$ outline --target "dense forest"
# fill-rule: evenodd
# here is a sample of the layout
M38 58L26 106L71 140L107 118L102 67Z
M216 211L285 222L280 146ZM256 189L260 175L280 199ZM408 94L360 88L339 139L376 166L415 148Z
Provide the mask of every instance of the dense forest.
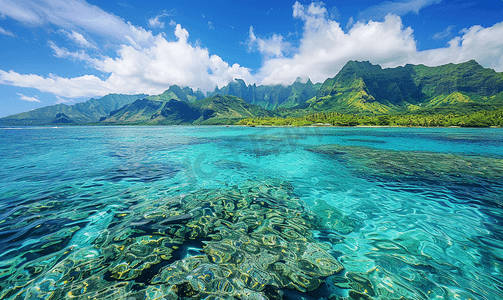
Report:
M458 126L463 127L487 127L496 126L503 127L503 109L489 111L481 111L469 114L462 115L452 114L437 114L425 115L421 114L389 115L381 115L377 116L350 114L341 114L336 112L320 113L313 114L302 117L288 117L284 118L278 117L269 117L249 118L241 120L238 124L241 125L258 126L305 126L314 125L347 126L403 126L440 127Z

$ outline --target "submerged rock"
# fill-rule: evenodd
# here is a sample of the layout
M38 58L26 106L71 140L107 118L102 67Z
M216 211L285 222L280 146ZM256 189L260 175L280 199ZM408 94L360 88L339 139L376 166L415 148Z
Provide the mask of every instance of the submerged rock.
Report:
M316 239L312 232L322 227L347 232L352 227L351 222L326 204L319 215L309 210L293 193L293 188L286 181L270 180L264 182L244 182L232 188L200 190L182 197L177 197L165 200L144 200L124 211L111 213L108 227L96 234L92 241L84 247L72 246L54 254L51 262L38 261L24 264L17 270L4 275L0 297L17 299L26 298L58 299L64 297L75 299L185 299L281 299L284 292L289 289L304 293L318 289L327 277L340 273L344 269L326 244ZM328 224L330 210L342 226Z
M503 159L490 157L462 155L458 155L449 153L443 153L420 151L399 151L359 146L345 146L333 144L310 147L308 150L314 152L331 156L335 158L344 160L358 169L380 176L386 176L386 175L419 179L421 178L438 180L457 181L472 181L473 177L495 179L503 179Z
M184 291L189 290L194 293L191 297L203 299L210 296L228 296L241 298L262 295L261 297L274 298L270 293L271 287L295 289L302 292L310 291L318 288L323 278L341 271L343 266L321 245L315 241L310 232L318 224L319 218L301 205L298 199L292 198L288 191L265 185L255 185L247 183L233 190L203 191L186 196L182 201L182 207L194 212L194 216L187 224L187 231L183 234L188 239L212 238L205 242L202 250L206 255L187 258L193 263L179 261L163 268L152 282L158 284L190 284L190 289L185 286ZM178 290L177 295L182 296Z

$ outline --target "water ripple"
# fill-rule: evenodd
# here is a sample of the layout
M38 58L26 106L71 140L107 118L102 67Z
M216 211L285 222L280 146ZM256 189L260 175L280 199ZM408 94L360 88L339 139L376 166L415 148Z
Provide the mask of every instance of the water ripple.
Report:
M309 129L197 127L97 127L26 130L5 130L0 137L0 180L0 299L53 299L72 298L125 299L132 297L151 299L173 296L172 292L201 293L203 286L229 295L240 289L235 272L244 272L242 282L249 285L243 297L259 299L262 295L318 299L503 299L503 161L499 152L503 146L500 133L488 130L404 129L367 129L325 128ZM260 245L272 246L258 256L249 239L258 240L252 233L257 228L271 231L260 239ZM318 277L311 273L314 263L303 253L318 255L320 272L327 275ZM240 200L258 198L250 210L235 209ZM342 266L337 274L323 268L324 264ZM294 212L313 217L313 224L295 216ZM193 207L179 200L187 196L199 204ZM209 205L205 200L216 198L224 209ZM244 222L228 223L238 215ZM183 233L192 229L193 240ZM271 214L267 218L257 214L265 211ZM282 211L286 202L295 206ZM284 221L283 212L293 220ZM303 210L296 204L307 203ZM302 229L303 235L295 236Z

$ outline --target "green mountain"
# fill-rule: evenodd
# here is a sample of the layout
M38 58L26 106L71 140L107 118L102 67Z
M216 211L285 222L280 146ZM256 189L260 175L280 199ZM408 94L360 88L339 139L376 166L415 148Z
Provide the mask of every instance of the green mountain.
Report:
M22 113L5 117L0 119L0 125L6 126L19 125L39 125L62 124L81 124L98 122L102 117L106 117L110 112L130 103L139 98L147 96L143 94L133 95L110 94L98 99L91 98L90 100L72 105L59 104L45 107Z
M149 97L136 101L117 110L111 112L109 116L100 122L104 124L137 124L160 125L197 124L232 124L244 118L267 117L272 115L272 113L256 105L249 104L237 97L233 96L226 96L216 95L211 97L191 102L186 101L173 98L169 100L159 99L153 100Z
M232 124L244 118L249 118L250 116L257 117L269 117L273 116L273 113L257 105L247 103L242 99L235 96L229 96L215 95L201 100L194 103L195 106L199 107L209 113L211 112L206 119L200 122L196 122L196 124Z
M288 86L278 85L267 86L261 85L257 86L256 84L248 85L241 79L236 79L221 89L216 88L214 92L210 95L229 95L236 96L243 99L248 103L258 105L265 109L272 110L278 108L292 108L304 103L308 100L316 96L318 91L321 86L321 83L313 84L309 79L306 83L302 83L299 77L293 84Z
M349 61L335 77L327 79L324 83L313 84L309 79L305 84L298 79L292 85L286 86L279 85L267 86L247 85L242 79L237 79L221 89L216 88L206 99L200 90L195 91L188 87L181 88L174 85L160 95L123 95L111 94L99 99L93 99L70 106L62 104L50 106L0 119L0 125L38 125L61 124L81 124L102 122L112 124L232 124L241 119L259 117L302 117L318 113L335 112L341 114L377 115L390 114L468 114L483 110L497 110L503 107L503 74L481 66L475 60L459 64L451 64L435 67L408 64L402 67L384 69L380 66L367 62Z
M503 74L481 66L476 61L472 60L465 63L457 64L451 64L435 67L429 67L422 65L407 65L402 67L383 69L378 65L374 65L368 62L349 61L335 77L327 79L322 85L316 97L307 101L303 108L310 112L319 112L336 111L342 113L401 113L409 111L432 112L471 112L483 109L495 109L503 106Z
M96 123L105 118L112 112L120 109L138 99L144 99L166 101L173 99L189 102L194 102L204 98L204 94L198 90L195 93L191 88L187 87L181 88L177 85L173 85L167 90L159 95L148 96L144 94L132 95L110 94L99 99L91 99L85 102L72 105L59 104L38 109L6 117L0 119L0 125L8 126L15 125L40 125L63 124L79 124Z
M204 94L198 89L195 93L191 88L187 87L181 88L177 85L173 85L166 91L159 95L154 95L146 97L147 99L152 100L161 100L168 101L174 99L183 101L192 102L205 98Z

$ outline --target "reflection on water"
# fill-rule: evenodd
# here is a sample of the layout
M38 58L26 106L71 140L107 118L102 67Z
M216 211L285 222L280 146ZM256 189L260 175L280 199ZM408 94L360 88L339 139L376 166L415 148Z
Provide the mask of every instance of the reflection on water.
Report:
M0 177L3 183L0 187L0 299L281 299L503 299L503 208L503 166L501 130L289 128L155 127L76 128L0 130Z

